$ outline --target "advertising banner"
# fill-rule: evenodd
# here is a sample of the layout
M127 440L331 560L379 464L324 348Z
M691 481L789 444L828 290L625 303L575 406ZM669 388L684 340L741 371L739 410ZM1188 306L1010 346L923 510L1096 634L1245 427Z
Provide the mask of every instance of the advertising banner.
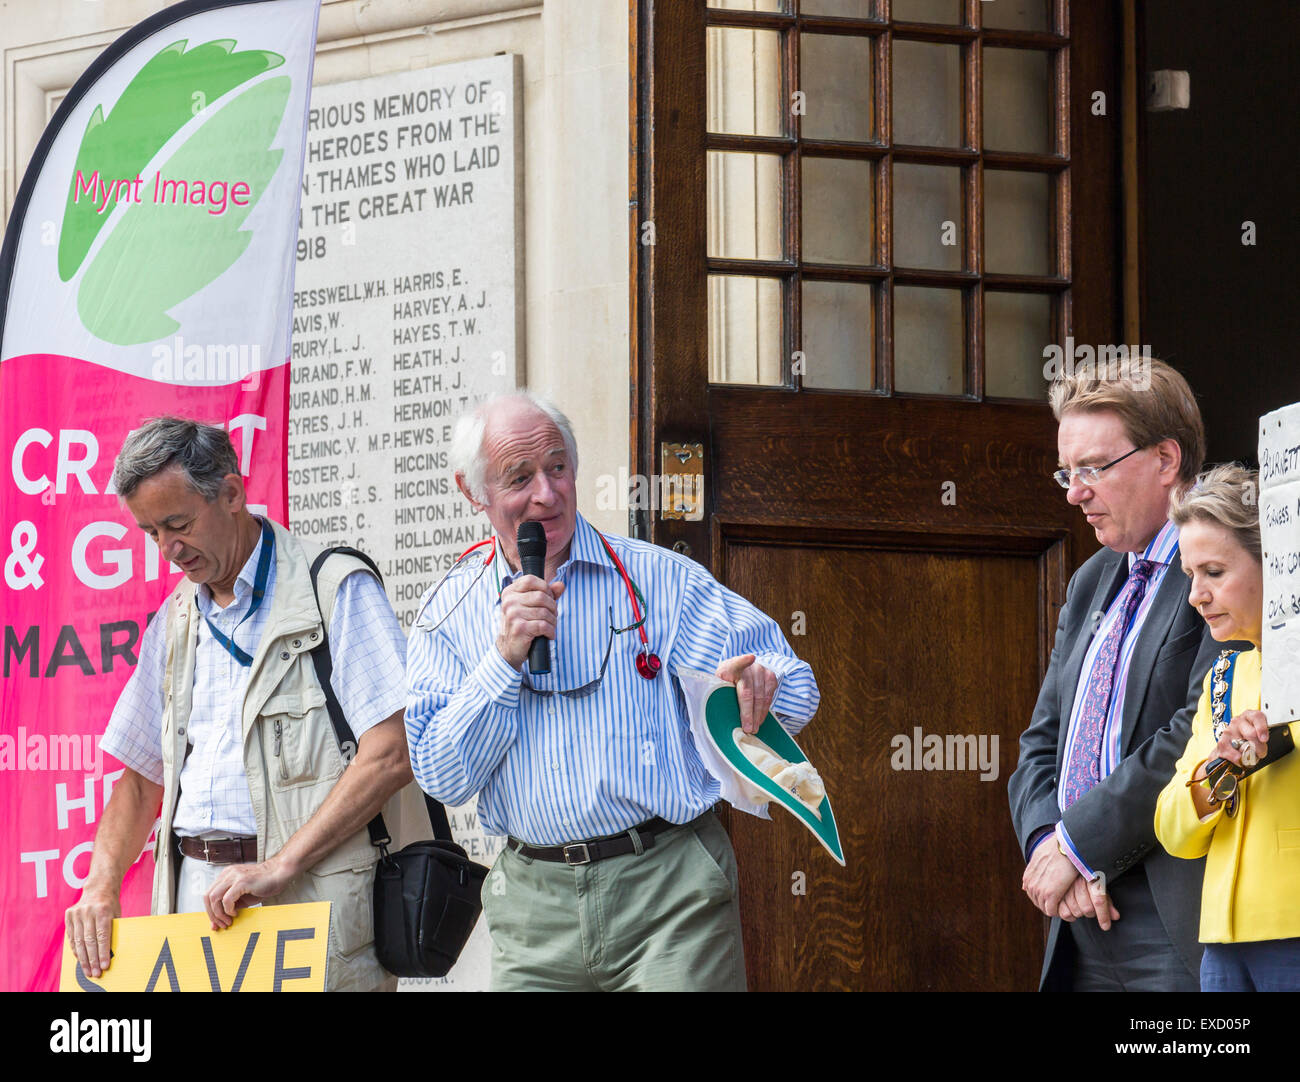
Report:
M0 812L5 822L0 870L0 989L54 989L59 979L64 911L85 881L95 829L123 768L97 746L117 696L133 670L141 634L180 575L120 506L110 480L115 457L128 433L149 417L172 413L226 426L231 433L253 507L285 521L288 370L303 154L319 0L197 1L170 7L132 29L105 51L69 92L41 139L19 191L0 256L0 528L4 586L0 742ZM123 884L123 915L147 913L153 862L149 846Z

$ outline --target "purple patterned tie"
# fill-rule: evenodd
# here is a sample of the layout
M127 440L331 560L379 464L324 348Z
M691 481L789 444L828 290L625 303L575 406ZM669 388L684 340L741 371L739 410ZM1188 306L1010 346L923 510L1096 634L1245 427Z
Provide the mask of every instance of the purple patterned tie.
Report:
M1112 624L1096 654L1078 717L1072 751L1065 772L1062 808L1068 808L1100 781L1100 761L1107 714L1109 710L1121 645L1146 592L1152 574L1158 565L1153 561L1138 559L1134 563L1127 581L1116 602L1120 609L1120 615Z

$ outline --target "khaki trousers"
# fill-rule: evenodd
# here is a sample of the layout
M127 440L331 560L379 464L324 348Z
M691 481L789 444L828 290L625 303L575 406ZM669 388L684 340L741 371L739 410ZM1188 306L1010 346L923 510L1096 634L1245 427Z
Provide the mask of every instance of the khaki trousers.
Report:
M725 831L711 810L693 821L659 835L648 849L576 867L524 857L507 848L501 853L483 887L484 914L492 941L491 990L658 991L744 991L746 986L734 854Z

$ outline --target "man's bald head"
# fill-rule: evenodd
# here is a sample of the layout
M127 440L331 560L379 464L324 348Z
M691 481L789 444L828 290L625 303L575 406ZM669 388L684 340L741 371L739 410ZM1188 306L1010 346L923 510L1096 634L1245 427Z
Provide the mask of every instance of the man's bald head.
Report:
M488 464L486 440L493 430L504 425L510 425L523 415L536 414L541 422L549 421L559 432L573 470L576 474L578 455L571 422L554 404L544 397L526 390L495 394L456 421L451 441L450 459L453 472L458 479L462 479L474 499L485 505L490 503L485 483Z

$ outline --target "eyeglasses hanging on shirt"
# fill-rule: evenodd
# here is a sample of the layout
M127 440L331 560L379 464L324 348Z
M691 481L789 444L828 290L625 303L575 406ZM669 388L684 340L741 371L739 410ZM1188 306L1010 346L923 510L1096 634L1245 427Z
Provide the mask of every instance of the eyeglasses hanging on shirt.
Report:
M523 678L523 687L536 696L547 697L558 694L567 698L580 699L591 695L603 681L615 636L640 625L634 625L624 628L616 628L613 623L612 607L609 611L609 636L599 672L594 679L576 688L570 689L540 689L533 686L529 681L526 669Z

